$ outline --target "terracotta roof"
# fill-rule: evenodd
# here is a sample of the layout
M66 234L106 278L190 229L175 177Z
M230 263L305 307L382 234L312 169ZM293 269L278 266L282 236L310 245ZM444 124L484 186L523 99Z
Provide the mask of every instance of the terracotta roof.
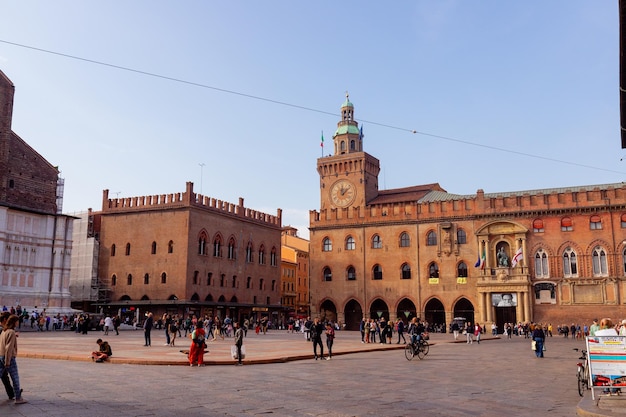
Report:
M410 187L384 190L380 190L377 197L367 203L369 204L385 204L418 201L432 191L440 191L445 193L445 191L437 182L432 184L427 184Z

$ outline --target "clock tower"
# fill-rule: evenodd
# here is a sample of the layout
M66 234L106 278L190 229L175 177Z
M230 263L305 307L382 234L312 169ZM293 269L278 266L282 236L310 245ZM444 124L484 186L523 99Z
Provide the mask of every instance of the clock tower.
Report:
M320 209L327 209L353 207L363 207L378 195L378 174L380 170L380 165L377 159L363 151L363 127L360 128L354 118L354 107L346 93L346 99L341 108L341 119L337 124L337 128L333 136L334 154L327 156L323 156L317 160L318 172L320 176Z

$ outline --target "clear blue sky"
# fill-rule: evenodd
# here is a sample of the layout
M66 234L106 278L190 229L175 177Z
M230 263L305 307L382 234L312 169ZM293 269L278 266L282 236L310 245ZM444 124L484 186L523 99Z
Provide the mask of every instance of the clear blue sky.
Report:
M100 208L103 188L120 197L183 192L187 181L193 181L197 192L235 203L243 196L247 207L273 214L282 207L284 225L293 224L307 238L308 211L319 208L319 182L315 160L321 156L320 135L324 132L327 154L332 152L332 137L347 90L355 107L355 116L364 127L364 150L381 160L380 189L388 189L437 182L450 193L471 194L482 188L486 193L621 182L626 174L626 159L620 147L618 1L406 1L402 2L172 1L45 2L0 0L0 69L16 84L13 130L54 165L58 165L65 180L64 213ZM179 82L84 61L91 60L185 81ZM82 61L11 44L7 42L79 57Z

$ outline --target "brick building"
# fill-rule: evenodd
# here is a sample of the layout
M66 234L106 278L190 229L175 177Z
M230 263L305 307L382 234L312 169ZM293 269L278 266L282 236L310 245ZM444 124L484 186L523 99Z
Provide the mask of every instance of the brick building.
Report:
M141 321L144 312L151 311L158 317L164 313L206 315L243 319L248 318L259 319L266 315L271 321L278 321L283 310L280 302L281 210L275 216L245 208L242 197L237 205L194 193L193 183L188 181L185 192L173 194L110 199L108 189L103 192L102 211L94 214L93 222L99 242L98 273L102 308Z
M309 241L298 236L297 229L288 226L283 229L281 240L282 240L282 255L283 270L282 275L283 301L283 305L288 311L289 317L300 318L309 316Z
M557 324L575 322L586 323L598 315L626 319L626 187L624 183L496 193L485 193L479 189L475 195L448 194L438 183L390 190L378 190L379 160L363 151L363 137L354 118L354 106L347 98L341 108L341 118L334 136L334 155L317 159L317 169L320 176L320 210L310 212L311 313L346 322L348 328L356 329L362 316L409 319L417 314L432 324L449 325L456 316L490 326L494 321L501 330L503 323L535 321Z
M59 177L59 170L40 155L12 130L13 102L15 87L8 77L0 70L0 260L2 267L0 282L0 306L15 306L20 305L29 311L46 309L48 313L63 313L70 312L69 276L72 245L71 237L73 217L62 215L63 179Z

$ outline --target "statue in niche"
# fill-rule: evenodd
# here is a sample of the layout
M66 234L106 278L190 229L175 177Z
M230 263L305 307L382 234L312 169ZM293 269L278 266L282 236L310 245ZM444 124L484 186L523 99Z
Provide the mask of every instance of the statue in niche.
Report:
M508 267L509 265L509 259L507 255L504 250L504 247L500 247L500 248L497 254L497 258L498 266L501 267Z

